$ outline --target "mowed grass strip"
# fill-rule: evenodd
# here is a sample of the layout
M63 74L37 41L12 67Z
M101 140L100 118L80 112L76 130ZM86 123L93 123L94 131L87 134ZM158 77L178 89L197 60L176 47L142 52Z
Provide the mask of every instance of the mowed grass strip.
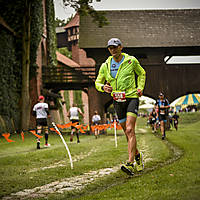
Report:
M153 171L134 178L124 180L121 176L119 180L116 177L112 179L114 184L114 181L119 181L112 186L97 192L92 192L87 195L80 196L72 199L89 200L102 200L107 199L112 200L126 200L124 199L133 200L162 200L200 200L200 175L199 171L200 167L200 158L199 154L200 150L200 113L184 113L180 115L180 122L178 131L173 130L167 132L167 140L171 143L177 146L182 149L184 153L182 157L177 161L162 167L160 167Z
M24 142L22 142L20 135L14 135L10 138L16 141L15 143L7 143L4 138L0 137L0 197L9 196L9 194L40 186L67 178L78 176L87 172L115 166L127 160L127 144L126 137L118 130L118 148L115 147L113 130L109 130L107 135L102 135L97 139L92 135L81 135L81 144L75 144L77 142L69 143L69 135L64 135L65 140L66 140L72 154L72 158L82 154L86 155L94 149L96 150L88 156L81 159L74 163L74 169L71 170L68 156L64 146L58 135L54 134L50 134L49 141L52 146L48 149L44 148L36 151L35 137L28 133L26 133ZM150 132L145 133L137 132L138 146L143 152L146 160L145 167L150 167L156 165L156 163L163 162L170 157L170 152L165 144L160 139L156 137ZM129 179L126 175L119 170L118 173L102 178L84 189L80 191L75 191L62 194L48 195L49 199L64 199L77 196L85 195L91 192L95 191L99 192L106 189L109 185L109 189L113 184L117 185L122 183L126 184ZM38 169L53 165L56 163L65 161L66 166L53 168L42 170L38 170L34 172L29 172L33 169ZM138 120L138 128L145 128L146 122L143 118ZM74 139L76 141L75 136Z

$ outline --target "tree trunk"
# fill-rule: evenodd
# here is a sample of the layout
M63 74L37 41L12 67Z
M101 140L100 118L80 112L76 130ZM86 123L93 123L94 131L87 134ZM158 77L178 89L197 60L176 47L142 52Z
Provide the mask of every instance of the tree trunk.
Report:
M30 101L29 86L29 82L30 62L30 26L31 22L30 11L31 5L30 0L25 0L25 11L23 21L23 27L22 46L22 51L23 49L22 58L22 85L21 98L22 102L21 111L21 129L23 130L27 130L29 126L30 116Z

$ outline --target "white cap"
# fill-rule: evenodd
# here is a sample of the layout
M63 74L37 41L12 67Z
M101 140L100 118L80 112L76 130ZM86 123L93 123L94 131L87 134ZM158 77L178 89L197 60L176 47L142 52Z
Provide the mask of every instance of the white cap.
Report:
M108 42L107 47L112 46L118 46L123 44L121 42L120 39L116 38L111 38Z

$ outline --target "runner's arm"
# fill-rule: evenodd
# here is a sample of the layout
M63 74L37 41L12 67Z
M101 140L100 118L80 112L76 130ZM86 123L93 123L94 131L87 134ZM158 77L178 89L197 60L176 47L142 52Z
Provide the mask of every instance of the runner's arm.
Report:
M84 117L84 115L81 110L82 109L78 108L78 112Z
M103 86L104 88L105 76L104 75L103 64L100 68L97 78L95 82L95 86L98 91L103 92L104 92Z
M70 115L70 111L67 112L67 116L69 119Z
M32 114L35 118L36 116L36 109L34 105L32 112Z
M32 111L32 114L35 118L36 116L36 111Z
M137 84L138 84L137 90L143 91L144 89L146 78L146 73L145 71L141 66L137 59L135 61L135 71L138 76L137 80Z

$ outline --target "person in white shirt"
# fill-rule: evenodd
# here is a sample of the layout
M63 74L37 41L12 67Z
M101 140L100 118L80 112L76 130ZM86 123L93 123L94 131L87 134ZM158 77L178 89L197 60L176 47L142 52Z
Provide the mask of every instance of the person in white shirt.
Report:
M45 133L45 147L49 147L51 145L49 144L48 143L48 131L47 118L49 114L48 108L48 104L43 102L45 101L45 100L44 96L39 96L38 101L39 101L38 103L34 105L33 110L33 114L36 118L36 130L38 135L40 135L42 132L43 129ZM37 138L37 149L40 149L40 140L41 139Z
M101 120L101 118L97 111L95 111L93 117L92 116L92 121L93 125L99 125ZM94 132L95 135L95 139L96 137L96 140L99 135L99 129L95 128L95 134Z
M72 107L70 109L67 114L70 119L70 120L72 123L76 123L76 121L78 126L79 123L79 114L81 114L84 118L84 116L80 108L79 109L75 103L73 103ZM70 142L74 141L73 140L74 131L75 132L76 132L77 139L77 143L80 143L79 134L78 130L77 129L75 126L72 126L72 129L70 138Z

